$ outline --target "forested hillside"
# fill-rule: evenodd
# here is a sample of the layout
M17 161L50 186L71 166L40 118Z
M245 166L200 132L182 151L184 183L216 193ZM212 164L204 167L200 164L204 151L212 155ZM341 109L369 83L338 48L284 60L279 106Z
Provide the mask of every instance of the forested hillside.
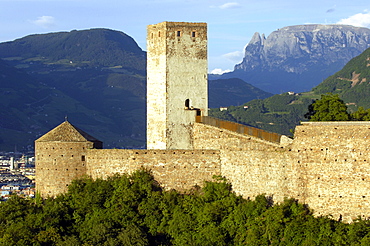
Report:
M272 199L261 195L256 197L254 201L244 199L232 192L230 184L222 178L216 176L214 182L206 182L204 188L196 187L182 195L174 190L165 191L147 171L138 171L130 175L115 176L105 180L86 178L74 181L69 187L68 193L49 199L26 200L15 196L8 201L0 204L0 244L5 245L109 245L197 245L201 246L230 245L368 245L370 241L370 224L368 220L359 220L351 224L345 224L327 217L314 217L308 207L292 199L287 199L283 204L274 204Z
M263 99L272 96L272 94L259 89L251 85L240 79L236 78L229 79L224 79L208 80L208 87L209 107L221 107L233 105L236 106L241 105L246 102L258 98Z
M339 94L343 100L351 105L356 106L361 106L366 108L370 108L370 85L369 87L370 79L370 47L360 55L348 62L343 68L343 69L328 78L322 83L311 90L316 94L333 93Z

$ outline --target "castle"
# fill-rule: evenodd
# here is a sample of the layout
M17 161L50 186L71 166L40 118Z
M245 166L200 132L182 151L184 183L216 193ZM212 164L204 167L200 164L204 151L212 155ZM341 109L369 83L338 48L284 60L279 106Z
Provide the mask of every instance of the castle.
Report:
M147 150L125 149L102 149L102 142L98 140L66 121L35 141L36 161L36 188L43 197L53 196L67 191L68 186L72 180L83 175L88 175L94 178L105 178L116 173L129 173L143 167L151 170L156 180L166 189L186 190L210 180L215 175L225 176L232 184L234 191L245 198L252 198L260 194L272 196L275 202L281 202L286 197L294 198L309 205L314 211L315 215L331 215L349 222L358 217L367 218L370 214L370 160L369 156L370 122L304 122L296 127L294 139L235 123L222 121L207 116L208 103L207 86L207 27L205 23L164 22L148 26L147 41L148 58L147 67Z

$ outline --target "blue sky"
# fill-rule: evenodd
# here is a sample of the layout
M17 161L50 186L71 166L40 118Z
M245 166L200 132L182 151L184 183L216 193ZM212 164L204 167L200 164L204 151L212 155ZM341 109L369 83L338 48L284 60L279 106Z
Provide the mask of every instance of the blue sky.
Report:
M0 0L0 42L9 41L32 34L86 29L93 28L107 28L122 31L134 38L142 49L146 51L146 26L165 21L208 22L208 41L209 72L221 72L227 70L233 70L234 65L242 60L244 47L248 43L255 32L263 33L267 36L273 31L285 26L305 24L334 24L338 23L370 27L370 0L312 0L308 1L290 0L242 0L238 1L228 0L79 0Z

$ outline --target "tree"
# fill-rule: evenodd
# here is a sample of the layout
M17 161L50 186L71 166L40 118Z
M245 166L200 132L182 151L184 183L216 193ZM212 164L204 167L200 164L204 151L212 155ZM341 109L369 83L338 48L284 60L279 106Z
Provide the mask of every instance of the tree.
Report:
M344 102L340 99L338 94L326 93L328 94L321 95L321 99L314 101L308 108L308 112L304 116L311 121L346 121L350 119L350 116L347 111L347 107Z
M358 110L358 111L352 113L351 116L352 119L358 121L369 121L370 119L370 109L366 109L366 111L363 107L359 107Z

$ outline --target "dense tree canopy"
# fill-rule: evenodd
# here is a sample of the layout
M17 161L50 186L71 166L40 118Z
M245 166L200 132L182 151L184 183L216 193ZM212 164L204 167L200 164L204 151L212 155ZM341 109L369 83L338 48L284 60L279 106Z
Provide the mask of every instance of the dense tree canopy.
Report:
M359 220L351 224L345 224L326 217L315 218L309 208L293 199L287 199L283 203L274 205L272 199L260 194L253 201L244 199L232 192L230 184L223 178L217 176L214 182L206 182L203 188L195 188L182 195L174 190L164 191L148 172L142 170L129 175L115 176L105 180L85 178L74 181L69 187L68 193L49 199L26 200L15 196L8 201L0 204L0 245L85 245L203 245L333 245L370 245L370 222L366 220Z
M353 120L362 121L370 121L370 109L366 109L366 111L363 107L359 107L357 111L352 113L351 116L351 117Z
M304 116L311 121L346 121L350 119L350 116L347 111L347 107L345 103L340 99L338 94L333 94L330 93L321 95L321 99L314 101L308 108L309 112Z

